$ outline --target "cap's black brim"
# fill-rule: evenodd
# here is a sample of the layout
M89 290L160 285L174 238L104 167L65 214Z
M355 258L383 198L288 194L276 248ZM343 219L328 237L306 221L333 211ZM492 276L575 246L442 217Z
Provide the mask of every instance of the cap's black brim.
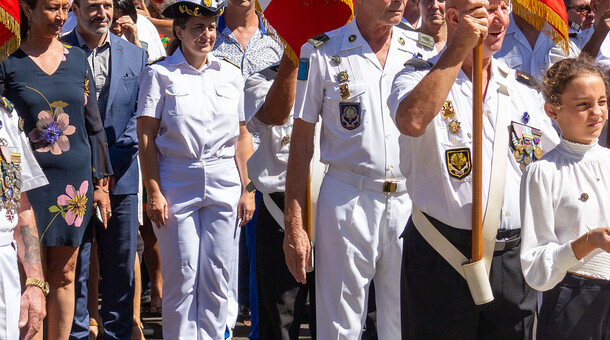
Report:
M211 9L188 1L180 1L169 6L163 11L162 15L168 18L173 18L194 16L205 17L214 17L220 15L222 12L223 7L215 9Z

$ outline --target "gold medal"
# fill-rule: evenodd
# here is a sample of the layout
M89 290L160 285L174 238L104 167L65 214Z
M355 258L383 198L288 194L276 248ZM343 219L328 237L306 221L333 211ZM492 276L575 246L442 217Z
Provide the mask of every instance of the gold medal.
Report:
M527 165L528 165L532 162L532 158L531 155L527 154L526 154L524 159L524 163Z
M520 163L520 168L521 172L524 172L526 168L527 165L523 162Z
M340 95L343 101L348 99L350 95L350 91L348 85L349 84L341 84L339 87Z
M338 83L343 83L349 81L349 76L347 72L345 71L341 71L336 75L336 79Z
M459 121L451 119L450 123L448 126L450 133L455 134L459 133L461 130L461 124Z
M525 151L527 154L531 154L533 150L533 147L530 145L526 145L525 147Z
M336 66L340 65L342 60L341 56L337 55L333 55L335 56L331 57L331 65Z
M536 159L540 159L543 155L543 153L542 149L538 146L536 146L536 148L534 150L534 156Z
M520 162L522 159L522 153L517 150L513 151L513 156L517 162Z
M455 114L455 110L453 106L451 101L447 100L443 105L442 109L441 110L442 117L446 119L451 119Z

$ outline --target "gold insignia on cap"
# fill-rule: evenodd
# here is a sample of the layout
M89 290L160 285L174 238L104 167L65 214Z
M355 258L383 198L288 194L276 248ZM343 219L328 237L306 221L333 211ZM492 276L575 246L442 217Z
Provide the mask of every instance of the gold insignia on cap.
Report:
M210 7L212 5L212 1L210 0L204 0L203 3L206 7Z
M185 5L180 5L179 7L179 11L182 13L186 13L187 15L192 16L202 17L205 16L200 13L199 12L199 7L195 8L195 10L194 11L190 9Z

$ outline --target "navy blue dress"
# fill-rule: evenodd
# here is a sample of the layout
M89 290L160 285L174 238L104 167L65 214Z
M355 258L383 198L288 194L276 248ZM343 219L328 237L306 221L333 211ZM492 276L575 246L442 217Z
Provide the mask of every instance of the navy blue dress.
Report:
M64 59L56 71L50 75L46 73L29 57L20 48L0 64L0 90L15 106L21 118L23 129L28 137L35 156L49 181L49 185L29 191L28 196L34 211L42 246L80 246L88 222L92 215L93 177L99 179L112 174L103 126L95 97L93 82L85 54L81 49L64 46Z

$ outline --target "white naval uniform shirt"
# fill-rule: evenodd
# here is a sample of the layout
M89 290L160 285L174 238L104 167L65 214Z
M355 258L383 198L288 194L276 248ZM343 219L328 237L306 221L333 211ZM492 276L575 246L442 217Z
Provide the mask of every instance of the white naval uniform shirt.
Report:
M412 58L413 54L419 50L411 39L407 39L405 30L393 26L391 42L384 69L382 68L376 56L360 33L354 18L349 24L328 33L329 40L316 49L310 42L303 45L301 52L301 66L299 72L304 71L303 62L309 63L307 80L298 80L294 110L294 117L315 124L321 117L322 125L320 138L321 146L321 162L336 168L377 179L404 179L398 167L399 161L398 138L400 134L390 116L387 100L394 77L406 61ZM358 117L359 125L351 130L343 126L340 110L341 103L359 106ZM349 87L349 98L341 99L340 84L336 77L341 72L346 72L349 78L346 83ZM332 63L332 56L339 56L341 60L340 64Z
M249 132L259 134L260 138L260 145L248 161L248 173L257 190L263 193L284 192L285 190L286 173L293 122L293 113L291 112L287 121L284 125L278 126L273 126L263 123L255 116L265 102L267 94L274 80L275 79L269 79L261 73L257 73L246 79L244 106L247 127Z
M522 236L521 260L524 276L530 286L539 291L545 291L553 288L563 279L568 271L610 281L610 254L600 249L595 250L579 261L575 256L570 243L593 228L610 226L610 196L610 179L608 175L610 167L610 150L595 144L588 145L578 144L562 139L560 145L526 169L521 184Z
M212 53L208 53L207 63L199 70L187 63L179 47L174 54L161 61L148 66L139 77L138 116L148 116L161 120L158 134L155 140L160 157L195 161L219 158L229 158L235 156L235 147L239 134L239 122L244 121L243 100L243 79L239 69L227 62L218 59Z
M553 49L556 45L553 41L543 33L540 33L533 50L524 35L514 22L513 13L510 16L510 22L507 28L501 49L493 57L501 60L505 63L512 69L524 71L532 75L537 79L541 81L547 69L554 63L562 59L567 58L560 48Z
M19 118L16 111L9 112L1 106L0 111L0 121L3 125L0 129L0 138L5 139L8 143L8 147L17 148L21 155L21 193L49 184L42 170L38 164L31 150L28 139L23 132L19 130ZM0 209L0 233L10 232L16 227L18 220L16 216L12 221L7 218L7 213L6 209Z
M455 112L454 119L461 123L461 131L452 134L448 128L449 122L439 112L431 122L423 135L419 137L402 136L400 141L401 145L401 169L407 178L408 190L415 206L419 207L423 212L448 225L461 229L471 229L472 173L460 180L450 176L445 159L447 150L469 148L472 155L472 83L461 69L446 99L452 102ZM512 121L520 122L524 112L528 112L530 116L528 125L543 130L542 148L545 153L558 143L559 139L543 109L542 97L537 91L516 81L515 72L500 61L492 59L490 68L491 74L483 104L483 181L483 213L485 208L489 190L492 150L499 106L499 94L500 82L508 88L511 105L509 109ZM519 185L521 174L520 166L513 157L511 148L507 145L505 153L508 158L506 175L505 190L499 229L516 229L520 227L519 206ZM415 70L410 66L406 66L397 76L388 102L394 116L399 104L424 77L429 70ZM435 57L430 60L433 64L439 57Z

